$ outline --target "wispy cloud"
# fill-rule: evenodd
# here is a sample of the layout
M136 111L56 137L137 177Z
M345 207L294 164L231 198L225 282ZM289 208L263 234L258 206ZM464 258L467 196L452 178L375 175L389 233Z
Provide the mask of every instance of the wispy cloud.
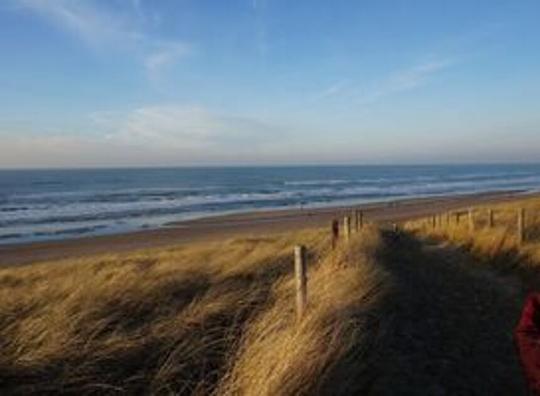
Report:
M267 0L251 0L250 4L254 14L255 28L255 32L254 36L255 40L256 50L261 58L266 58L268 51L269 46L268 43L268 32L266 18L266 11L268 4Z
M269 140L280 133L279 128L257 119L248 117L216 113L203 107L172 104L166 104L136 108L127 112L110 112L93 114L93 119L102 130L108 140L119 142L131 145L135 144L145 147L152 146L168 150L172 148L182 150L218 148L222 149L233 148L237 150L242 148L236 145L240 142L249 142L252 150L261 142Z
M132 25L132 21L127 14L121 14L102 7L98 7L91 1L77 1L59 0L53 1L31 0L18 0L18 3L25 8L47 19L56 26L75 34L86 43L95 46L112 45L116 45L120 44L126 46L138 45L146 36L140 32Z
M370 105L380 101L395 94L411 91L424 85L429 83L437 74L451 67L456 63L456 59L446 58L440 58L418 63L412 66L396 70L378 80L366 84L352 79L338 79L333 83L312 94L307 101L309 106L314 105L316 101L327 100L339 101L340 105L344 109L350 109L351 106L358 108L358 106L366 108Z
M355 95L355 102L365 106L379 101L385 98L395 94L411 91L428 83L436 74L441 72L456 64L456 60L451 58L442 58L438 59L432 59L394 72L390 74L385 78L374 84L371 89L360 91Z
M131 0L131 6L120 10L98 5L95 1L89 0L72 1L66 0L45 1L39 0L16 0L22 7L41 16L56 26L76 36L86 44L95 49L123 50L131 53L148 72L150 77L154 77L164 68L173 64L190 53L191 45L182 40L168 40L158 39L145 32L143 21L144 14L140 0Z
M350 85L350 80L339 80L321 90L313 95L313 100L317 100L330 98L338 95L346 90Z
M282 127L254 117L215 112L203 107L177 104L163 104L136 108L126 111L97 112L90 115L93 133L76 135L69 133L28 134L0 133L1 144L0 167L84 166L149 165L173 165L257 162L277 149L276 144L287 134Z
M154 51L147 54L144 59L144 65L150 77L154 79L158 78L164 69L173 65L178 61L190 53L192 47L187 44L179 42L173 42L171 43L163 43L156 47Z
M251 7L255 10L259 9L263 9L267 7L268 1L269 0L250 0Z
M434 60L418 64L412 67L398 72L389 77L383 88L383 91L388 92L398 92L413 89L427 82L430 77L439 72L449 67L455 63L455 61L448 59L443 59L439 60Z

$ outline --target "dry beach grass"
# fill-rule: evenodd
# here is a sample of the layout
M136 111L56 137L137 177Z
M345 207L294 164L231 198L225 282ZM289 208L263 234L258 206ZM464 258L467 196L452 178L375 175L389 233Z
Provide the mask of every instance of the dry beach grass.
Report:
M384 274L373 266L373 257L380 242L376 230L367 230L334 253L330 253L328 233L320 229L269 237L241 238L127 255L107 256L0 270L0 388L3 394L258 394L306 394L329 385L328 381L350 367L344 361L358 356L367 340L362 338L362 326L368 326L367 309L376 301ZM300 324L295 323L292 248L296 242L307 245L311 264L308 314ZM343 390L352 385L344 381L338 385Z
M497 205L475 207L475 225L472 231L465 215L458 224L432 223L431 217L408 222L397 232L368 226L332 251L328 228L231 238L128 253L50 262L0 269L0 394L124 394L267 395L330 395L461 394L490 395L525 394L524 384L512 341L512 331L518 318L525 293L539 286L540 251L537 212L540 208L540 199L533 198ZM304 244L308 251L308 307L301 321L296 319L293 268L293 245ZM519 244L516 236L516 211L523 206L527 214L527 243ZM487 209L496 209L495 227L487 227Z
M518 276L531 288L536 289L540 286L538 282L540 267L540 198L534 197L517 200L507 203L476 206L472 208L474 225L472 227L467 215L462 215L460 221L456 222L455 214L442 214L435 228L431 217L408 222L406 228L417 231L420 235L438 240L448 241L466 251L475 257L477 263L486 266L502 275ZM524 233L525 239L521 244L518 234L518 214L523 208L525 215ZM489 210L493 210L493 225L489 224Z

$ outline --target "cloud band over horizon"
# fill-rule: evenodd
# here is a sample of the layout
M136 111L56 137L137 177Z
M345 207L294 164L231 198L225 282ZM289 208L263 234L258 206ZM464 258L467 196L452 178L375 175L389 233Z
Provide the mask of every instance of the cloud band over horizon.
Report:
M431 2L403 8L391 2L368 5L349 4L329 10L325 2L286 4L278 0L248 0L227 4L216 4L109 0L9 0L0 7L0 22L7 34L0 38L0 49L6 57L0 68L0 168L43 167L278 164L333 163L539 162L536 148L540 146L540 118L536 112L540 97L540 56L533 51L534 37L540 30L532 16L540 7L535 2L493 6L488 1L471 6L459 1L446 8L445 19L440 19L441 2Z

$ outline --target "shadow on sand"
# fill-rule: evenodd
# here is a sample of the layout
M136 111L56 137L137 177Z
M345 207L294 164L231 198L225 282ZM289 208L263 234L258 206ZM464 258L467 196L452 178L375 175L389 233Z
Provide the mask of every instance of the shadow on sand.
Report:
M411 233L400 233L384 232L385 247L380 254L379 261L390 274L393 281L390 291L382 303L380 316L389 322L389 330L374 352L377 356L373 359L374 381L364 393L378 395L523 395L526 391L512 339L512 332L520 314L523 297L523 288L517 277L503 277L473 263L473 257L453 247L419 239Z

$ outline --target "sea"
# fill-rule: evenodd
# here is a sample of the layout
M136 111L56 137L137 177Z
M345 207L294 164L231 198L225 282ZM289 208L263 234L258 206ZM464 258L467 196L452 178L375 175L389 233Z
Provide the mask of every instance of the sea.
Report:
M540 164L521 165L433 165L411 166L337 166L178 168L40 170L0 170L0 244L8 244L112 234L167 226L174 222L217 215L275 209L309 208L448 195L503 191L540 191Z

